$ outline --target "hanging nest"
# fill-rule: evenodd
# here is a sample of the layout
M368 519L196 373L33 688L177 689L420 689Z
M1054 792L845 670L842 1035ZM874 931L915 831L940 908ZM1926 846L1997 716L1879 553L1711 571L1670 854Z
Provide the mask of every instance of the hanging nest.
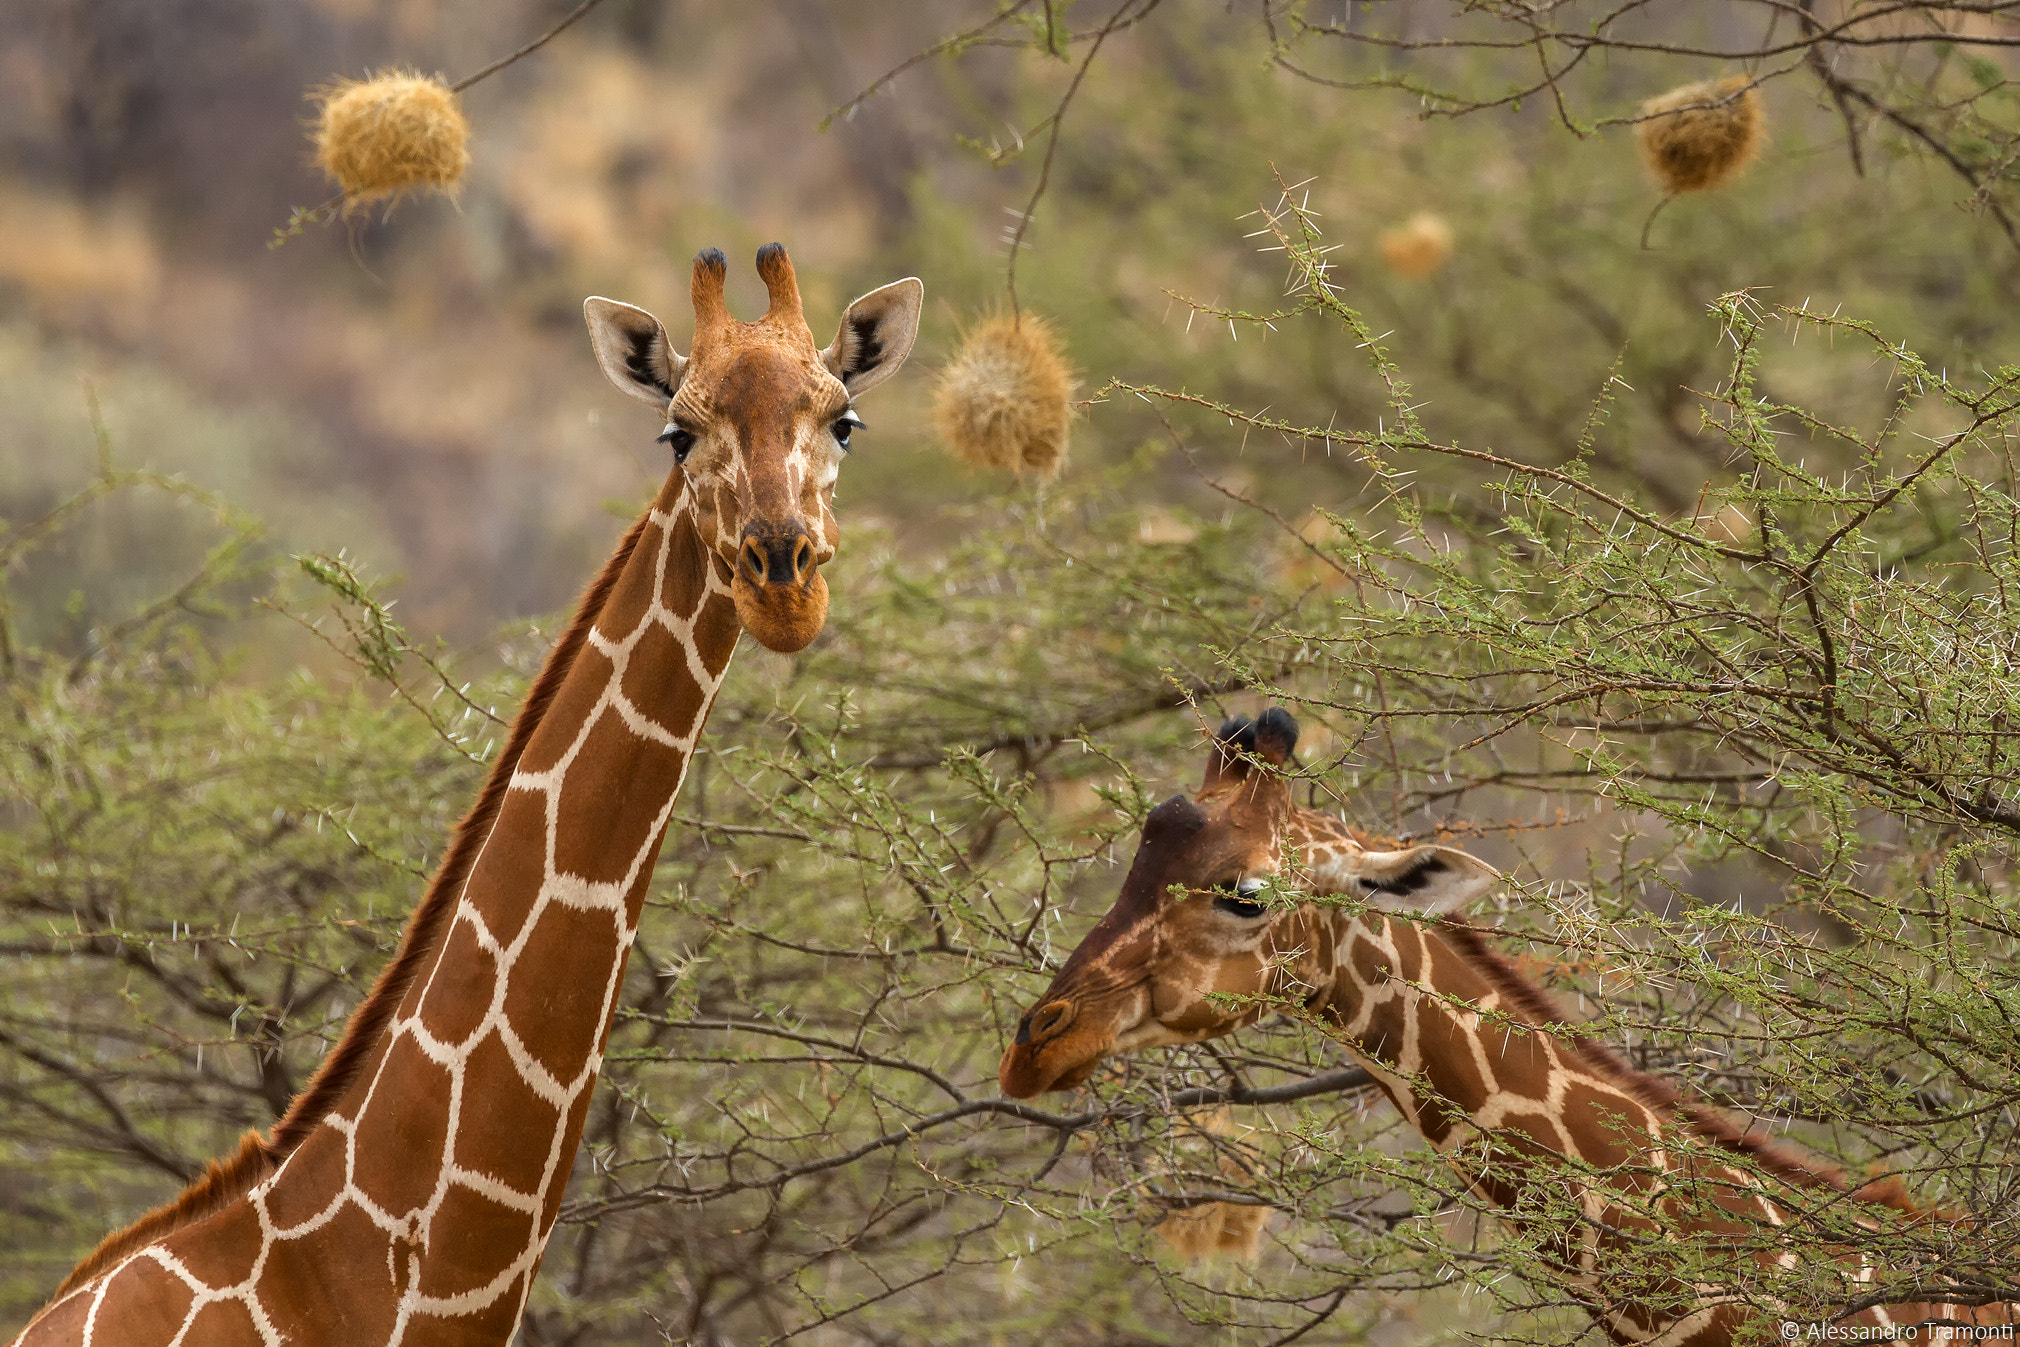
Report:
M932 409L938 434L969 464L1049 480L1058 474L1066 460L1075 383L1051 324L1026 311L1020 318L1000 314L985 319L966 334L960 351L941 373Z
M469 128L455 94L439 79L411 72L381 71L362 81L340 80L314 92L321 105L313 134L316 163L341 187L347 208L428 189L453 193L468 165Z
M1432 212L1420 212L1401 224L1384 231L1377 238L1377 248L1384 262L1392 273L1406 279L1422 278L1438 270L1451 256L1454 246L1454 231L1443 218Z
M1737 75L1716 80L1687 84L1648 100L1641 106L1645 119L1636 126L1642 157L1668 196L1717 189L1732 181L1756 157L1765 139L1765 111L1758 90L1749 76Z
M1211 1201L1171 1212L1152 1232L1185 1263L1198 1264L1214 1262L1254 1263L1261 1256L1263 1239L1272 1211L1270 1207Z

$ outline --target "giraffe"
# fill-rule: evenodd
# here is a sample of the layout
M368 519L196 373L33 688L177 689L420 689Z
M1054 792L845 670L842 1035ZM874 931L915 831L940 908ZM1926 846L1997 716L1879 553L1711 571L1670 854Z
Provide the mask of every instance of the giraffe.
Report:
M656 317L599 296L583 306L596 359L614 385L661 412L673 465L652 506L627 532L535 680L501 753L385 968L304 1090L268 1135L252 1132L173 1203L113 1236L85 1260L16 1340L20 1347L200 1347L507 1343L515 1332L567 1183L651 873L678 789L742 630L777 652L803 649L823 627L829 594L819 570L837 550L831 491L858 419L853 399L897 372L915 339L924 287L908 277L851 303L830 346L815 348L786 250L774 243L756 254L770 306L756 323L730 316L721 252L700 253L692 269L693 343L683 358Z
M1000 1064L1002 1092L1018 1099L1082 1084L1107 1056L1221 1037L1278 1009L1313 1020L1335 1035L1412 1126L1443 1154L1502 1221L1536 1237L1554 1272L1615 1342L1728 1347L1747 1324L1777 1317L1745 1288L1747 1265L1795 1267L1795 1255L1776 1251L1774 1232L1856 1197L1854 1225L1871 1231L1890 1206L1896 1220L1929 1221L1894 1181L1856 1189L1831 1167L1760 1138L1565 1026L1568 1017L1456 913L1500 880L1492 866L1449 846L1386 847L1322 812L1295 807L1284 775L1299 731L1290 715L1274 707L1255 720L1232 718L1218 730L1201 790L1153 808L1116 903L1071 954L1048 990L1021 1020ZM1920 1302L1871 1306L1834 1326L1912 1339L1929 1325L2020 1323L2020 1304ZM1359 901L1272 906L1265 894L1288 854L1307 892ZM1686 1270L1664 1252L1678 1232L1713 1250L1731 1284L1706 1282L1704 1260ZM1848 1253L1833 1285L1854 1301L1878 1269Z

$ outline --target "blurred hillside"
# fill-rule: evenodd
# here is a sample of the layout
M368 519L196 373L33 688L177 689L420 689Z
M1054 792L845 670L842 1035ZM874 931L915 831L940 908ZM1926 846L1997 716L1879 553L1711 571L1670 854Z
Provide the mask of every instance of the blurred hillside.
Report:
M302 138L308 88L389 63L461 74L548 26L567 5L459 0L62 0L0 14L0 512L30 517L91 462L83 384L97 391L119 455L215 486L271 522L285 547L345 545L377 574L399 573L410 619L465 639L567 599L661 467L643 418L597 378L578 319L581 296L601 292L647 305L682 330L686 258L712 244L743 258L772 237L792 246L818 327L852 294L900 273L924 275L932 305L914 369L878 403L842 490L850 512L898 520L905 545L934 546L958 531L947 512L1003 487L950 466L924 429L924 389L967 317L1002 302L1003 224L1028 198L1037 151L1008 152L1050 109L1071 70L1064 61L986 47L914 69L825 134L817 122L870 80L990 7L852 6L793 0L739 7L615 0L543 51L471 91L475 164L459 200L421 199L265 247L290 210L326 199ZM1251 252L1240 217L1298 180L1328 224L1336 272L1446 419L1518 456L1550 462L1621 351L1632 407L1597 455L1685 511L1719 464L1700 447L1691 387L1706 374L1698 325L1712 296L1742 286L1860 312L1962 368L2012 357L2016 260L1925 158L1852 174L1830 113L1790 82L1768 86L1773 142L1763 163L1729 192L1672 206L1645 253L1636 234L1655 198L1623 129L1576 139L1540 109L1422 122L1394 95L1348 96L1265 69L1263 31L1245 12L1184 9L1114 35L1073 106L1021 266L1022 299L1061 320L1089 390L1110 375L1191 388L1311 420L1372 410L1376 392L1334 338L1238 341L1172 296L1262 311L1281 288L1279 264ZM1456 256L1422 281L1390 275L1373 246L1380 232L1427 209L1456 225ZM1274 449L1242 465L1287 509L1342 503L1358 483ZM1083 423L1078 461L1113 461L1163 434L1138 408L1108 406ZM1602 104L1628 109L1679 71L1615 60L1589 83ZM1162 493L1209 510L1214 499L1173 466ZM1436 32L1440 8L1419 4L1405 26ZM757 287L745 264L731 278L747 309ZM1689 32L1720 37L1718 10Z

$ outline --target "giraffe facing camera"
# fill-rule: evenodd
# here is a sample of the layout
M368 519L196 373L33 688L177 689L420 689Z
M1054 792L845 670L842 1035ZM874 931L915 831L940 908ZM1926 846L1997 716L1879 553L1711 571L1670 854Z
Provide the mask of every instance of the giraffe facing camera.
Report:
M759 250L755 263L769 295L768 311L753 323L732 317L725 300L726 263L721 251L706 249L693 262L691 293L695 324L690 355L679 355L659 319L641 309L599 296L585 300L584 311L597 360L613 385L662 413L676 474L686 476L696 497L696 525L725 566L742 627L769 649L786 654L805 648L824 626L829 591L819 568L834 556L840 533L831 509L833 488L858 420L852 401L896 372L911 351L921 314L924 286L910 277L864 295L849 306L829 347L815 348L787 250L775 242Z
M16 1341L17 1347L382 1347L387 1343L501 1347L513 1340L568 1184L652 874L680 787L742 632L778 652L804 649L824 624L829 592L818 570L837 550L831 491L858 420L853 399L895 373L914 343L923 291L918 279L899 280L853 302L826 350L814 347L786 251L774 243L757 254L771 306L752 324L728 315L723 255L704 251L693 264L694 338L689 356L676 353L662 323L641 309L596 297L584 303L593 350L612 383L662 413L671 464L655 501L624 535L526 694L506 742L387 963L312 1077L269 1132L250 1132L172 1202L111 1236L80 1264Z
M1285 772L1298 732L1285 711L1223 723L1209 750L1202 788L1153 808L1116 903L1074 950L1044 995L1021 1019L998 1072L1003 1094L1020 1099L1080 1085L1109 1056L1223 1037L1278 1010L1322 1025L1504 1223L1531 1230L1556 1279L1615 1342L1724 1347L1761 1328L1762 1302L1747 1277L1798 1255L1779 1250L1778 1235L1820 1205L1851 1203L1856 1230L1943 1219L1914 1205L1896 1180L1853 1186L1836 1168L1759 1136L1568 1027L1569 1017L1456 913L1501 880L1494 868L1452 847L1381 848L1328 815L1294 806ZM2008 1325L2020 1322L2020 1305L1941 1303L1942 1277L1919 1276L1907 1303L1872 1303L1877 1266L1862 1253L1828 1244L1853 1310L1831 1324L1849 1337L1916 1339L1919 1324ZM1712 1261L1680 1272L1649 1252L1653 1235L1703 1241ZM1360 899L1346 904L1273 900L1274 879L1291 864L1308 893Z

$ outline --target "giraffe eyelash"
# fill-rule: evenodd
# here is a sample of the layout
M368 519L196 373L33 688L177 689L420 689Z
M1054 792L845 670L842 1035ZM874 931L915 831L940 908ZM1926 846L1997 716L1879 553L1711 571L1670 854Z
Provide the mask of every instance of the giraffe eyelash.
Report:
M1255 919L1267 913L1267 904L1255 901L1254 897L1264 891L1266 883L1262 878L1248 877L1236 881L1215 885L1214 906L1217 910L1242 919Z

